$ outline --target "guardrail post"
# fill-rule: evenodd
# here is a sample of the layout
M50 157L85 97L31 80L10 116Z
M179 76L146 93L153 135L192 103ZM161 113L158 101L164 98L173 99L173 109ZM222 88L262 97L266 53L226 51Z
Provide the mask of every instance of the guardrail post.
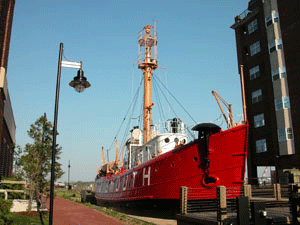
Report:
M298 195L299 189L299 185L297 184L290 184L289 187L289 194L290 212L292 216L294 222L298 220L298 205L300 205L298 202L299 198L299 193Z
M249 210L249 201L248 197L239 197L237 198L236 199L237 217L237 224L240 225L250 225Z
M281 188L280 184L274 184L274 195L276 200L281 200Z
M247 199L250 201L252 197L252 190L251 185L247 184L245 184L244 187L244 196L249 198Z
M184 186L183 185L180 189L180 212L182 215L186 215L187 213L187 197L188 187Z
M224 221L227 217L226 213L227 211L226 191L226 187L224 186L218 186L217 189L217 204L218 202L217 209L217 218L218 224L223 224Z
M8 200L8 193L5 189L4 193L5 195L5 200Z

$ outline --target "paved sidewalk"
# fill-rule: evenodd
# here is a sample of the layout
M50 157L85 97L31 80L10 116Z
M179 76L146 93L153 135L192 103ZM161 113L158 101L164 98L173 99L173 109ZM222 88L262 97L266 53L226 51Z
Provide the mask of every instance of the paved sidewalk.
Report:
M56 196L54 200L54 204L53 221L54 225L110 225L122 225L123 223L118 221L115 219L106 215L103 213L95 210L88 207L69 200L64 199L58 196Z
M131 217L138 219L142 221L146 221L146 222L155 224L156 225L177 225L177 220L175 219L164 219L149 217L138 216L128 215Z

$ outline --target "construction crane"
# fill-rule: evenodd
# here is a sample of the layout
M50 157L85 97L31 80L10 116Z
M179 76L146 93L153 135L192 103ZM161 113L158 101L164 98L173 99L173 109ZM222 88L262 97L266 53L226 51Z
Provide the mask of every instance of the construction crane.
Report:
M227 124L227 128L233 128L235 125L233 119L233 112L232 105L227 103L214 89L212 92L212 93L216 99L217 102L224 118ZM220 100L221 100L223 104L227 107L228 111L228 119L224 111L220 102Z

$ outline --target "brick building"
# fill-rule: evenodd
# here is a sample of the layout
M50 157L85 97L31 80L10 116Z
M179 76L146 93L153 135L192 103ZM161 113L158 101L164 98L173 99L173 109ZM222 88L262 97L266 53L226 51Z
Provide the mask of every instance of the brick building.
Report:
M15 134L16 128L12 108L9 95L7 80L6 76L7 74L7 69L9 50L10 41L12 24L15 0L0 0L0 176L7 177L12 176L13 166L13 156L15 141Z
M230 27L235 30L237 50L238 65L243 65L243 73L245 84L245 92L247 111L247 115L250 127L248 149L248 179L257 178L257 166L276 166L277 180L283 169L300 169L300 87L300 0L294 0L285 1L279 0L251 0L248 4L248 8L242 13L235 17L235 23Z

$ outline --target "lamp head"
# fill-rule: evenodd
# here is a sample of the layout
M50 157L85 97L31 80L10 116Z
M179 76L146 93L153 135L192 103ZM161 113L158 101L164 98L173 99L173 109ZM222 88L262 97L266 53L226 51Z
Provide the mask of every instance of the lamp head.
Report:
M81 93L82 92L87 88L91 86L89 82L88 82L86 77L84 77L84 71L83 73L82 69L79 69L77 73L77 75L78 76L74 77L73 81L70 82L69 85L74 88L77 92Z

